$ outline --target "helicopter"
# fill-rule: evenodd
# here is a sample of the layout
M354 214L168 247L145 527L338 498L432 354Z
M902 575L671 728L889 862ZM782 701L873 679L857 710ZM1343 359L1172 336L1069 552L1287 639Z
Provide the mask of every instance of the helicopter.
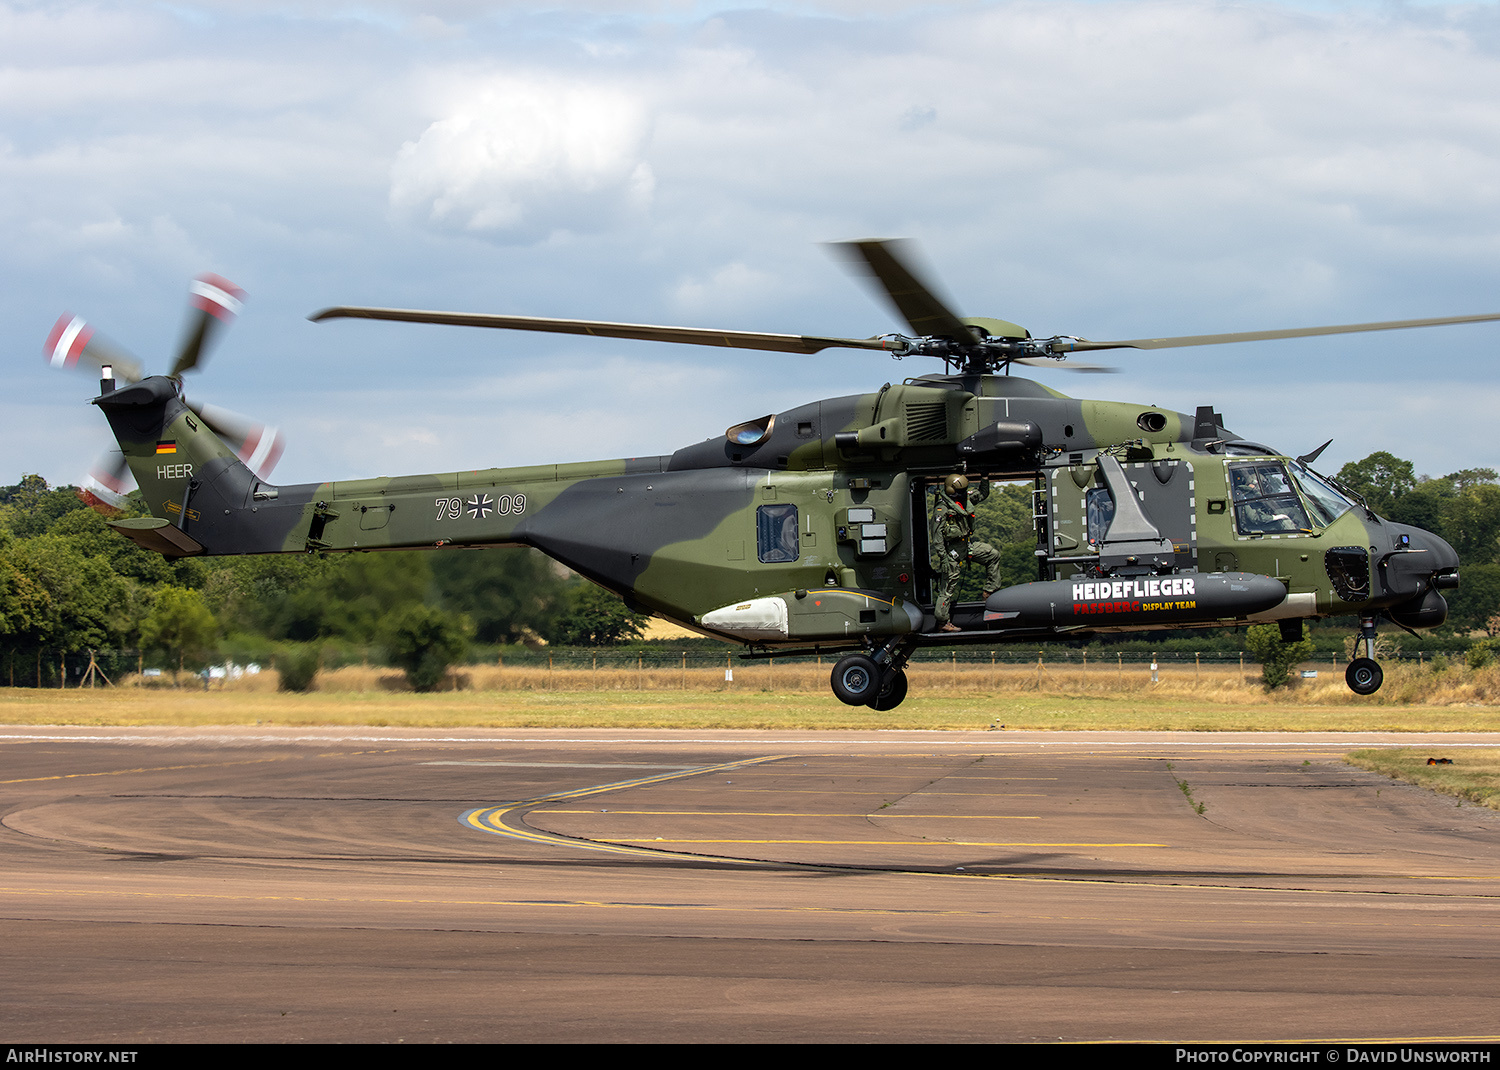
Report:
M1087 638L1103 634L1276 622L1288 642L1302 637L1304 620L1351 614L1361 621L1346 682L1365 696L1383 683L1374 645L1380 618L1407 630L1439 626L1448 613L1443 591L1457 588L1459 558L1441 537L1379 517L1357 493L1310 467L1325 447L1295 458L1230 432L1209 404L1190 414L1127 402L1078 400L1011 372L1015 366L1102 371L1072 355L1122 349L1147 350L1500 320L1499 314L1104 342L1063 335L1038 338L1010 321L960 316L917 271L905 242L868 240L836 245L871 281L911 332L847 338L355 306L323 308L310 320L360 319L549 332L802 354L840 347L939 359L945 368L859 394L814 402L733 425L722 434L659 456L279 486L268 481L267 452L279 452L279 438L261 425L183 399L182 374L198 366L209 331L237 311L242 293L218 276L202 276L193 291L196 317L170 374L150 376L66 315L47 342L50 362L100 366L100 407L152 516L112 519L117 532L164 556L531 546L644 611L745 649L742 656L837 655L830 687L843 703L892 710L907 696L906 663L921 647ZM1030 483L1037 578L952 607L946 629L937 620L940 575L933 558L948 545L930 521L942 484L957 474L968 480Z

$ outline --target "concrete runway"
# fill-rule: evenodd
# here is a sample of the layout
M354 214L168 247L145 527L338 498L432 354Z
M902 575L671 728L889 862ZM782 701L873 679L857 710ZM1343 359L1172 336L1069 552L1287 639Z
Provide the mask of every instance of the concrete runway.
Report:
M1246 1041L1495 1040L1500 1034L1500 816L1344 766L1340 755L1364 745L1418 745L1457 760L1487 736L511 730L0 729L0 1019L8 1042L337 1041Z

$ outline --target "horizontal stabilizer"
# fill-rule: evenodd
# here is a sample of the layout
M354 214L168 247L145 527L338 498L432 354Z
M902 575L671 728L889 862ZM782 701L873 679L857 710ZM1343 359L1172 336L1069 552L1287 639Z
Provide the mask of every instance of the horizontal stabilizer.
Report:
M168 558L191 556L203 553L204 546L165 519L152 518L132 518L109 522L110 526L145 549L161 554Z

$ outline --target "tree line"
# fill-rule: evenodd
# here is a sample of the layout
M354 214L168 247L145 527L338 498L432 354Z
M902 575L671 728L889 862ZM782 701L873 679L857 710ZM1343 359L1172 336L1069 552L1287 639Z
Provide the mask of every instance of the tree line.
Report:
M322 654L377 658L402 666L419 686L432 676L435 651L457 661L471 644L490 646L533 641L578 645L611 643L638 636L649 618L630 612L617 596L562 571L534 550L503 548L432 553L286 554L167 560L118 535L68 487L51 488L41 476L29 475L0 491L0 683L57 685L61 656L86 657L91 650L106 672L149 666L192 670L227 657L240 662L291 660L314 644Z

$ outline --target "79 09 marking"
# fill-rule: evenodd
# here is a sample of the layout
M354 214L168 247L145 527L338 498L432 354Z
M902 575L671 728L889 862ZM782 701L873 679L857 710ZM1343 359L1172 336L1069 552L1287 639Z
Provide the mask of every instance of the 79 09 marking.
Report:
M522 514L526 508L526 496L522 494L503 494L495 498L477 493L466 500L459 497L440 497L435 499L436 521L461 519L466 511L471 518L480 519L487 518L492 511L500 515Z

